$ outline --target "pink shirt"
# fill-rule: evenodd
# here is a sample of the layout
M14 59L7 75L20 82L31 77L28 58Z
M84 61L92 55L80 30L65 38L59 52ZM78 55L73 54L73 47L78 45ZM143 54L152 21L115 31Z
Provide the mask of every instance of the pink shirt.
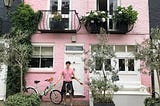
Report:
M69 82L72 81L72 77L74 76L74 71L70 68L68 69L66 68L62 71L63 81Z

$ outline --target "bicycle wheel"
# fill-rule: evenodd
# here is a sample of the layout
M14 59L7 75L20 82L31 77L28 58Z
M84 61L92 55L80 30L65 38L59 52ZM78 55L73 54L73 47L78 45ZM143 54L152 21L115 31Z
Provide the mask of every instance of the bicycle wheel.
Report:
M30 87L29 87L25 89L25 93L26 95L37 94L37 92L34 88Z
M58 90L52 90L50 94L50 98L51 102L53 102L55 104L60 104L62 101L62 96L60 91Z

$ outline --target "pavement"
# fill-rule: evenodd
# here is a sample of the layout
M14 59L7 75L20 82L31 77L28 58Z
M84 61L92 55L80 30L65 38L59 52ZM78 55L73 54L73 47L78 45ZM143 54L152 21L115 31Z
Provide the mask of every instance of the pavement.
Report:
M74 101L73 104L73 106L89 106L89 102L85 101ZM62 102L60 105L56 105L51 102L46 102L42 101L40 106L64 106ZM0 101L0 106L4 106L3 103L3 101ZM68 102L67 100L67 105L65 106L70 106L69 100Z
M89 106L89 103L85 101L74 101L73 104L73 106ZM42 101L41 106L64 106L62 102L60 105L56 105L50 102L43 102ZM71 103L67 102L66 106L70 106L70 104Z

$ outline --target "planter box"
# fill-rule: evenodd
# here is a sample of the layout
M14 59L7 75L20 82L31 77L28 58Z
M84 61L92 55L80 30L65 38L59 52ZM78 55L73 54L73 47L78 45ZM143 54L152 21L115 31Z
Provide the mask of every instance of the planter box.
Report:
M64 30L64 26L63 21L59 21L51 20L50 23L50 29L53 30Z
M123 34L127 33L129 30L129 25L125 23L119 22L116 24L116 28L118 32L118 33Z
M85 25L85 27L88 32L93 34L100 33L100 23L95 23L97 22L92 23L90 22L86 22Z
M85 25L86 30L90 33L95 34L100 33L100 29L101 27L105 29L107 29L107 22L101 23L96 22L92 23L90 22L86 22Z
M113 103L94 103L94 106L115 106L115 104Z

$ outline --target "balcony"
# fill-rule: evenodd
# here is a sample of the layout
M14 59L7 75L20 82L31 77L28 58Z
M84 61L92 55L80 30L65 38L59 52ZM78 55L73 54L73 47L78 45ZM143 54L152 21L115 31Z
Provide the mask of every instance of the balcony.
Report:
M81 26L79 17L78 16L78 12L77 14L76 10L70 10L66 12L60 11L55 11L61 15L60 19L61 18L59 21L56 21L55 18L55 12L54 12L50 10L41 10L42 14L42 18L38 26L38 31L40 31L42 33L76 33L80 30Z

